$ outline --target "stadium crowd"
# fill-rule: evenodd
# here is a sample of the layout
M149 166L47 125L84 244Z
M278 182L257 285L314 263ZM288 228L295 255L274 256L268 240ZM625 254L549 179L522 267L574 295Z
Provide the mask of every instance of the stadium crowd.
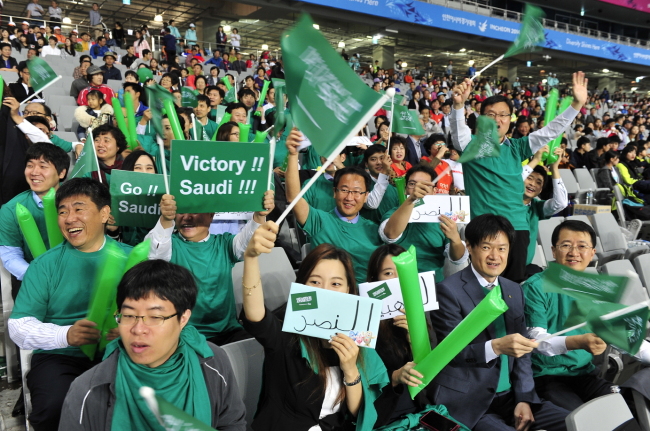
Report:
M599 169L595 180L609 188L621 188L629 218L650 220L650 176L646 120L650 114L650 101L643 97L591 86L581 71L565 83L550 75L543 84L478 77L473 67L459 74L452 62L404 70L399 59L392 70L360 65L358 55L341 54L351 68L378 93L394 87L401 103L416 112L424 135L391 134L391 113L382 108L296 204L290 223L307 237L312 250L303 258L279 238L278 216L326 160L296 128L271 129L278 115L292 113L285 96L278 100L272 82L262 100L265 82L285 78L282 60L265 53L244 59L239 49L240 38L217 31L218 48L211 54L192 42L192 23L183 40L171 21L162 31L164 51L157 60L147 43L148 28L139 29L123 55L114 51L126 42L102 34L60 35L61 28L41 30L41 26L3 29L0 49L5 71L16 72L16 82L5 85L0 125L3 160L0 220L0 259L11 275L15 305L7 326L12 339L21 349L34 350L27 382L33 406L28 418L35 430L160 429L137 389L148 385L181 409L219 430L245 430L246 413L229 359L221 346L254 337L265 349L262 388L252 428L256 430L416 430L419 418L430 411L457 422L462 430L565 430L565 416L582 404L601 395L627 390L601 378L593 360L608 344L583 328L543 341L537 341L561 329L575 300L542 289L543 269L533 264L539 220L570 214L572 204L560 174L561 169ZM496 285L510 308L457 355L414 400L406 387L419 385L424 376L416 371L405 316L381 321L376 349L361 348L343 332L328 341L281 331L286 307L266 309L259 256L281 245L297 271L296 283L356 295L360 283L397 278L393 258L416 246L418 272L434 271L439 309L428 313L432 347L444 339ZM179 124L186 139L250 143L258 130L277 140L273 164L275 185L249 220L213 220L214 213L178 213L175 196L164 194L160 202L160 220L147 228L115 225L108 185L114 170L156 173L169 172L173 130L169 116L158 119L144 88L154 85L175 96ZM106 352L89 359L80 347L97 343L101 333L86 317L94 278L106 256L117 248L126 253L146 239L150 240L148 259L125 273L117 288L117 328L109 331ZM69 93L79 104L74 113L76 140L66 141L57 135L73 124L60 124L52 109L30 85L29 63L12 58L12 50L27 50L26 58L60 56L77 60ZM557 263L582 273L591 264L598 243L594 229L584 221L568 220L552 231L553 257ZM29 209L45 242L48 236L42 200L53 187L63 243L34 259L15 217L17 203ZM408 223L417 201L432 194L467 195L471 201L471 221L462 229L458 220L441 214L439 223ZM459 163L482 115L496 121L501 154ZM132 150L116 121L112 98L133 101L138 146ZM75 160L82 155L90 127L99 170L67 180ZM549 92L554 88L573 102L549 124L543 123ZM551 140L562 137L554 162L544 164ZM242 284L232 282L232 267L244 261ZM157 144L154 121L162 121L164 151ZM650 364L647 341L635 359ZM401 200L395 182L404 177L406 197ZM242 310L238 316L234 290L241 290ZM194 106L185 106L186 93L194 96ZM121 80L118 92L107 83Z

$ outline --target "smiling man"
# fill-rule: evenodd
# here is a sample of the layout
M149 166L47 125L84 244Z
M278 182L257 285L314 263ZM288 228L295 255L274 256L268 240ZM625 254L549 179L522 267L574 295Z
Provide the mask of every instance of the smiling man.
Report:
M351 255L357 282L365 282L368 259L372 253L381 243L378 233L378 225L362 217L360 212L367 200L372 180L365 170L357 166L351 166L336 170L332 184L332 193L334 194L335 208L329 211L325 211L314 208L302 197L292 210L301 228L311 237L311 243L313 247L323 243L329 243L346 250ZM298 169L298 148L301 144L303 135L299 131L294 129L287 138L286 145L289 153L288 158L287 170L285 176L287 201L291 201L297 196L301 189Z
M33 216L39 231L45 243L48 244L48 240L42 198L52 188L58 189L60 182L65 179L70 162L68 154L63 150L49 143L36 143L28 147L25 159L25 177L30 189L18 195L0 208L0 257L4 266L16 280L22 280L27 269L33 258L20 229L17 221L15 209L18 203L26 207ZM14 282L12 292L15 299L20 283Z
M431 312L431 320L440 343L458 325L495 286L500 286L503 298L509 309L491 324L466 347L438 374L429 387L433 403L446 405L450 415L471 429L478 431L544 429L550 431L566 430L565 419L569 412L549 402L540 400L535 391L530 354L538 345L534 340L528 339L524 313L524 295L519 285L501 276L505 268L515 235L512 225L505 217L491 214L484 214L471 220L464 231L471 262L470 266L450 276L436 286L439 309Z
M68 431L95 430L158 429L157 421L137 392L140 386L151 386L157 394L184 411L217 429L227 431L242 431L246 429L245 410L228 357L222 349L207 341L194 327L188 324L197 299L197 288L194 277L186 268L159 260L139 263L124 275L117 289L117 302L119 313L116 317L120 338L107 346L107 357L103 362L86 372L73 383L64 403L60 429Z
M263 207L267 210L255 212L253 217L236 236L229 233L214 235L209 232L214 213L188 214L178 214L174 196L164 194L160 203L161 216L157 224L147 236L152 240L148 259L160 259L177 264L189 269L195 276L198 283L199 292L196 305L190 319L190 324L197 328L199 332L215 344L223 345L250 337L237 320L232 280L232 267L243 258L243 254L255 230L266 221L266 216L274 207L274 192L269 190L264 195Z
M30 422L36 431L45 430L57 430L63 401L70 385L74 379L98 362L88 359L79 346L96 343L100 335L95 323L86 320L96 272L103 262L110 248L122 248L126 254L132 247L109 239L104 233L110 213L110 196L107 186L88 178L75 178L64 183L58 190L56 196L56 206L58 210L58 224L66 241L35 259L27 270L8 325L11 338L22 349L34 350L27 382L31 395L33 409L30 415Z
M521 202L524 186L521 180L522 162L529 158L545 145L562 134L565 129L573 120L587 100L587 80L581 71L573 74L573 104L545 127L519 139L511 139L505 138L511 123L511 117L514 108L511 99L500 95L489 97L481 104L480 113L494 119L497 123L498 136L500 143L500 155L496 157L477 158L463 164L465 188L467 194L472 196L471 214L472 218L482 214L493 213L507 217L512 223L516 232L514 241L511 245L510 261L504 276L519 283L525 279L525 270L529 240L529 226L526 214L528 209ZM458 85L453 97L453 109L450 119L452 141L457 150L464 151L472 139L471 132L465 121L465 102L469 97L473 86L468 78L464 82Z
M218 124L207 117L210 111L210 98L204 95L197 95L197 105L194 109L196 120L200 125L197 131L197 135L198 139L208 141L212 139L218 128Z

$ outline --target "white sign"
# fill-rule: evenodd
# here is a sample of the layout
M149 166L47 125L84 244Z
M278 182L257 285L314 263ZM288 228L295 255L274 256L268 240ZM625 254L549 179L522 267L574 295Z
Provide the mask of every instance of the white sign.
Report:
M254 212L219 212L214 214L213 221L222 221L243 220L249 220L253 218Z
M399 310L404 308L404 304L399 281L398 277L389 280L359 284L359 296L368 297L382 300L381 321L405 314ZM424 311L438 310L439 306L436 298L435 281L435 271L430 271L419 274L420 286L424 308Z
M435 195L428 195L416 202L409 221L411 223L430 223L439 222L439 216L444 215L459 223L470 223L470 196L461 196L437 194Z

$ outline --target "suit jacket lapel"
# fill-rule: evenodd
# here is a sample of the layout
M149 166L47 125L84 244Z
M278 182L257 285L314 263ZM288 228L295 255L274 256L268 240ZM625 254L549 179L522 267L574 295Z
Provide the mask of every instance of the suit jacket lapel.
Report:
M461 277L465 283L464 282L463 288L466 293L470 298L474 304L474 308L478 305L485 296L484 292L482 287L475 276L470 266L469 266L463 270ZM489 335L490 339L494 339L496 336L494 325L490 324L486 329Z
M499 278L499 285L501 286L502 294L503 298L506 303L508 307L508 311L504 313L506 332L509 334L516 332L516 328L514 326L514 309L519 305L515 304L511 285L504 286L503 279Z

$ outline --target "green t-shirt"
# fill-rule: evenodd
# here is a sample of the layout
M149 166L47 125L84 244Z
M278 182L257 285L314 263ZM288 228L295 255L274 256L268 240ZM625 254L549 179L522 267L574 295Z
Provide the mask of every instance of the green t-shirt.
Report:
M360 216L356 224L342 221L333 210L326 212L314 208L310 208L308 217L302 229L311 237L312 248L324 243L328 243L345 250L350 254L354 267L357 283L365 282L369 257L382 244L378 232L378 225Z
M522 286L525 297L525 314L528 327L538 327L545 328L548 333L554 333L564 329L564 323L571 312L574 299L566 295L544 292L542 285L542 273L538 273L529 278ZM593 355L585 350L580 349L569 351L562 355L549 356L533 353L531 359L534 377L549 375L574 376L587 374L594 370L596 366L592 363ZM566 336L583 334L587 332L584 327L564 334Z
M33 258L22 233L19 226L16 215L16 204L20 203L27 208L32 215L40 232L46 247L49 247L44 212L42 208L38 207L34 199L34 194L30 189L19 194L0 208L0 246L19 247L23 250L25 262L32 262Z
M308 170L314 170L322 165L321 161L320 156L316 151L316 150L313 146L309 146L304 151L303 160L301 168Z
M529 227L530 240L527 253L526 265L530 264L534 258L536 250L539 220L544 220L550 218L545 216L544 215L543 208L545 201L537 199L533 199L527 209L527 219Z
M125 243L134 246L144 241L146 235L150 232L152 228L135 227L127 226L121 226L121 240Z
M436 282L441 282L443 279L444 254L445 246L449 243L449 239L444 235L440 227L440 223L409 223L397 243L406 249L413 245L417 248L416 256L417 260L418 272L436 271L435 278ZM397 210L397 206L384 215L384 220L389 219L392 214Z
M66 152L68 152L72 151L72 143L63 139L56 135L52 135L51 137L50 135L50 140L53 144L62 149Z
M388 184L381 202L378 208L374 209L363 208L361 211L361 215L365 218L374 222L380 224L384 218L385 214L399 205L399 200L396 188L392 185ZM374 190L376 183L372 180L370 191Z
M195 123L197 127L197 136L198 140L208 141L212 140L212 138L216 132L218 127L217 123L209 119L208 120L205 126L200 123L197 118L197 120ZM193 133L190 133L190 136L194 137Z
M156 132L154 127L152 127L152 122L148 121L145 127L145 135L153 137L155 141ZM136 126L140 125L140 122L143 117L144 116L136 116L135 121L136 122Z
M11 315L11 319L17 319L25 317L33 317L44 323L50 323L61 326L68 326L87 316L97 269L104 261L109 243L117 244L128 256L132 247L106 237L106 244L101 250L90 253L82 252L76 249L66 241L35 259L30 265L25 275ZM79 347L70 346L66 348L45 351L36 349L35 353L42 353L61 354L79 357L85 357Z
M232 278L232 268L238 260L233 251L233 244L234 236L229 233L218 235L211 235L206 242L190 242L183 239L179 233L173 233L172 238L172 255L171 262L182 266L190 270L194 276L197 283L198 291L197 300L189 322L206 338L210 338L222 332L227 332L242 328L237 320Z
M526 215L527 207L523 204L522 199L524 192L524 183L521 176L522 172L521 162L534 155L530 149L528 137L517 139L510 139L500 146L500 156L479 158L463 164L463 168L466 194L471 196L471 217L474 218L482 214L491 213L506 217L512 224L515 230L525 231L529 229Z
M332 210L337 205L333 196L333 181L326 179L324 175L321 175L307 191L303 197L311 207L327 212ZM309 179L302 184L303 189L309 181Z

